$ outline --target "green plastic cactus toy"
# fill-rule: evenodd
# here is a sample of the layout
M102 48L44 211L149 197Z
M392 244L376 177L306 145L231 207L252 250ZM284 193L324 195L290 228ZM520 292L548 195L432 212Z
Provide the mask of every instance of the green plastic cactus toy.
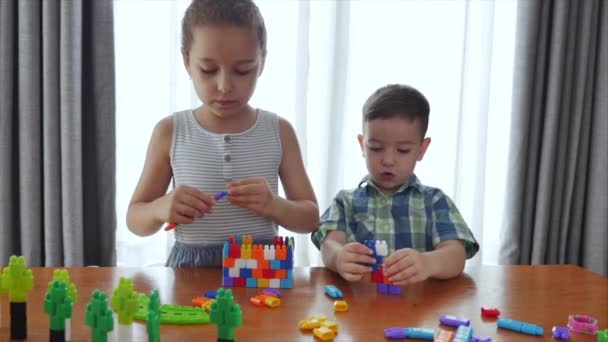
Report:
M155 288L150 295L150 299L148 307L148 315L146 325L148 336L148 342L158 342L160 339L160 318L161 314L160 309L160 304L158 292Z
M11 339L16 340L22 340L27 339L27 293L33 289L33 276L31 270L26 268L24 257L10 256L9 265L4 269L0 278L1 286L7 290L9 295L11 317L10 320L10 329Z
M112 312L108 307L107 299L105 293L95 290L92 296L91 301L87 304L85 316L85 324L92 328L92 342L107 342L107 333L113 330L113 319Z
M122 325L129 325L133 323L134 316L138 309L138 294L132 288L132 279L120 277L118 286L114 290L112 294L111 304L112 308L118 315L118 322Z
M68 296L66 284L62 281L54 280L49 283L49 288L45 296L44 303L44 313L48 314L50 319L50 327L52 339L50 340L61 340L65 341L65 320L72 317L72 299ZM56 336L59 332L60 337Z
M234 303L234 300L231 289L225 290L220 287L217 291L216 301L212 304L209 313L211 322L217 325L218 337L218 341L234 341L234 328L241 326L242 322L242 313L239 305Z

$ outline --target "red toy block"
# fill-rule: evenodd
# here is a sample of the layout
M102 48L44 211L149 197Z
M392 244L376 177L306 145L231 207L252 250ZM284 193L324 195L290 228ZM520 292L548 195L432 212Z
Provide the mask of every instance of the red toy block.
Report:
M245 287L245 278L237 277L239 278L234 278L233 285L235 287Z
M275 270L267 269L263 269L263 278L268 279L272 279L276 277L275 272Z

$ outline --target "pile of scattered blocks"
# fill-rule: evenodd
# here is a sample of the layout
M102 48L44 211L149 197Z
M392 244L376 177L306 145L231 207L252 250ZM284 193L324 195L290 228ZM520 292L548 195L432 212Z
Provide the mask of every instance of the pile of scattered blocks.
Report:
M293 284L293 256L294 242L293 237L274 237L272 245L253 244L251 235L230 236L228 240L224 243L223 252L223 266L222 287L274 288L292 288Z
M372 257L376 259L376 263L372 265L372 269L371 278L372 282L377 283L377 292L383 294L400 295L400 287L392 284L388 279L383 273L382 265L384 258L388 256L388 246L386 241L375 240L364 240L364 245L374 251Z

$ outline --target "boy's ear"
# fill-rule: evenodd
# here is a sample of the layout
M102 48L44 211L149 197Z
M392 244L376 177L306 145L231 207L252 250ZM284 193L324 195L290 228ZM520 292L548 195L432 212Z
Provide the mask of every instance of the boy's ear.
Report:
M260 66L258 71L258 75L256 76L260 77L264 69L265 65L265 57L262 57L261 60Z
M182 57L184 65L191 80L192 77L190 69L188 54L184 49L181 49Z
M417 161L421 161L423 158L427 150L429 145L430 145L431 139L430 137L426 137L428 138L424 138L421 144L418 156Z
M357 137L361 150L363 154L363 156L365 156L364 141L364 136L361 134L360 133Z

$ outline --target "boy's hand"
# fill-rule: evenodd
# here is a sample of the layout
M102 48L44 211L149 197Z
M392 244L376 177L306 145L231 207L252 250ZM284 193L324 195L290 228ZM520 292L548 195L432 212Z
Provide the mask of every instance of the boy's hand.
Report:
M357 242L344 245L338 254L336 261L336 267L339 274L347 281L356 282L361 280L365 274L371 272L372 268L370 266L366 266L363 264L375 264L375 259L369 255L373 255L373 251L365 246Z
M258 215L265 217L270 217L273 210L273 205L276 197L272 192L269 185L264 177L260 177L256 178L249 178L227 184L228 196L228 201L232 204L252 211Z
M212 196L195 188L181 185L175 188L160 199L159 219L166 223L185 224L192 223L195 219L212 212L212 209L216 202Z
M410 248L404 248L396 251L384 260L384 275L388 277L389 281L399 286L404 286L421 282L430 277L429 267L427 264L427 258L419 252Z

